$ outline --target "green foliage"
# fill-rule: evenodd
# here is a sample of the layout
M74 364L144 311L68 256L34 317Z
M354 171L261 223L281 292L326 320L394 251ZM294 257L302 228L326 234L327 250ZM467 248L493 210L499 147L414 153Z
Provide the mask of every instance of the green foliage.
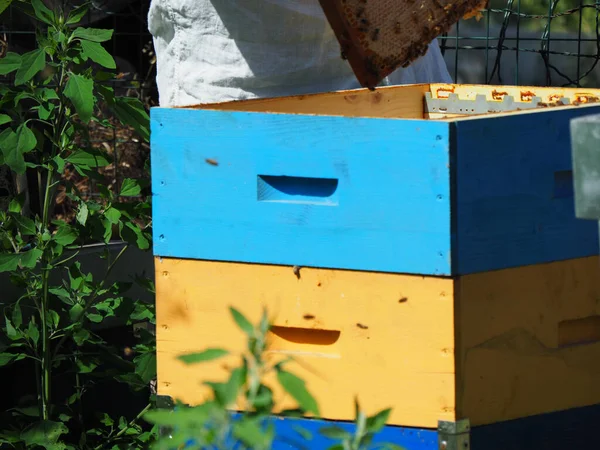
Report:
M230 307L232 318L248 339L247 351L237 356L242 364L230 370L229 378L224 382L205 382L212 392L212 397L200 405L191 407L178 403L175 410L155 409L145 414L144 418L155 426L169 430L166 436L156 441L151 448L155 450L168 450L176 448L195 449L213 449L224 450L234 448L242 450L270 450L276 436L272 417L276 408L272 387L265 384L265 380L275 373L280 387L298 404L296 409L284 411L281 415L291 417L311 413L318 418L319 412L317 402L307 389L303 380L287 370L292 357L274 362L267 357L267 335L270 325L266 311L257 325L253 325L242 313ZM390 414L390 409L383 410L371 417L366 416L356 401L356 431L351 433L337 426L323 427L319 433L335 442L329 450L373 450L377 449L402 450L398 446L386 443L372 443L375 436L383 428ZM181 355L177 358L187 364L196 364L214 361L225 356L234 357L227 350L211 348L201 352ZM298 426L297 433L304 448L310 448L311 433ZM244 412L235 417L229 414L228 409L234 406Z
M128 248L148 249L151 241L150 204L146 199L122 200L141 195L144 182L126 178L120 192L111 191L97 170L111 163L111 156L90 144L88 124L92 121L103 123L98 117L100 105L105 105L126 125L131 126L145 140L149 134L149 117L138 99L117 97L106 84L116 75L107 71L115 68L114 60L101 44L111 38L113 31L75 27L87 12L87 5L69 11L50 9L40 0L14 0L14 4L35 18L39 26L36 49L22 55L11 53L0 59L0 75L12 76L13 83L0 86L0 162L19 174L28 172L39 181L40 203L26 206L23 192L11 200L8 210L0 212L0 272L8 272L11 281L22 293L16 302L2 300L0 311L0 368L17 363L39 377L31 388L38 396L21 399L19 406L0 415L0 447L24 449L146 449L156 432L140 419L146 409L134 417L112 417L101 412L94 420L84 415L88 393L109 379L124 383L134 391L146 388L156 373L155 338L142 329L128 359L99 335L99 327L112 320L131 327L137 322L154 322L153 305L148 305L127 296L132 283L112 280L113 269ZM76 259L85 243L108 243L114 238L125 241L118 255L106 248L101 257L106 264L104 276L98 278L85 270ZM62 176L67 168L93 180L101 193L100 198L88 198ZM60 188L77 207L74 223L54 219L56 193ZM0 0L0 13L12 2ZM140 279L152 291L151 282Z

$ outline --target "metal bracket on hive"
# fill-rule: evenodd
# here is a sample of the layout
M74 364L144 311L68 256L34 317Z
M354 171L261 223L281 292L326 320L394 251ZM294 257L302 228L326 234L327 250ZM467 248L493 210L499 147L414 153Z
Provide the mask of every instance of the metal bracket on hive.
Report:
M460 99L458 94L450 93L447 98L434 98L430 92L426 92L424 99L425 113L459 114L470 115L504 112L533 109L550 106L563 106L571 104L569 98L561 98L555 103L551 105L543 102L540 97L533 97L532 100L527 102L515 101L513 97L508 95L504 96L501 101L487 100L485 95L479 94L475 96L475 100L468 100Z
M155 398L155 407L158 409L163 409L174 410L175 406L175 402L173 401L172 397L163 395L157 395ZM160 427L158 433L160 437L171 437L172 429L168 427Z
M343 57L347 59L359 82L364 87L373 89L387 76L400 67L406 67L418 58L426 53L429 44L438 36L447 31L464 16L468 16L479 9L483 8L488 0L368 0L319 0L322 8L340 44Z
M447 421L438 421L438 442L439 450L470 450L470 423L469 419L463 419L455 422Z
M600 230L600 115L589 115L583 117L572 119L570 123L573 170L573 181L575 201L575 214L578 219L598 220Z

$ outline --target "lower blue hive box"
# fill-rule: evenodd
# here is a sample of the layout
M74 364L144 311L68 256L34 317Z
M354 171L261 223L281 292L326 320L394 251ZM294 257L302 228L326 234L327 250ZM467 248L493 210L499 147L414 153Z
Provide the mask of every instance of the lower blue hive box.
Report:
M296 356L293 371L302 377L320 405L322 419L274 419L278 432L277 448L290 448L295 420L312 430L332 421L351 428L355 394L370 414L387 407L394 409L380 439L412 449L521 449L588 448L600 398L600 267L597 223L575 218L569 120L599 111L600 90L450 85L418 85L226 103L192 108L155 108L152 112L152 164L157 304L158 394L194 405L207 397L201 382L222 380L227 374L220 363L189 367L177 361L176 355L213 346L242 351L245 340L227 313L232 305L255 321L265 305L275 318L271 338L273 357ZM328 442L317 437L307 448L327 448ZM274 390L284 409L290 401Z

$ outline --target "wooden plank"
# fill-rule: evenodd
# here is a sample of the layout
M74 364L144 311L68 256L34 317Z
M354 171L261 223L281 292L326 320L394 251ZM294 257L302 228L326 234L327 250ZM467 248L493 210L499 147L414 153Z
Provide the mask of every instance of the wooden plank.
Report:
M596 257L462 276L457 283L458 335L456 346L459 381L457 388L457 408L459 417L468 417L473 425L487 424L544 413L600 403L600 344L598 340L582 339L578 342L565 342L565 329L572 336L598 337L589 332L589 318L600 315L600 259ZM565 327L566 320L572 322Z
M274 325L304 329L304 338L295 342L278 339L270 354L273 360L292 354L297 360L289 369L306 380L308 388L315 395L324 418L340 420L354 420L353 398L356 394L369 415L382 408L393 407L390 424L436 428L438 420L454 420L453 280L442 278L319 269L301 269L299 280L291 267L156 258L158 392L194 404L205 398L208 391L199 383L210 380L222 381L226 375L222 361L187 367L175 359L178 354L203 350L208 347L223 347L235 352L245 349L245 339L229 315L228 308L232 305L256 322L264 305L274 318ZM339 331L339 338L333 343L323 343L314 338L313 330ZM284 408L294 405L277 389L276 395ZM238 363L235 359L225 359L226 364Z
M409 273L446 275L450 273L449 124L443 122L407 121L388 119L325 117L158 108L152 110L152 160L154 231L154 253L161 256Z
M600 405L588 406L590 407L577 408L551 413L533 416L521 419L489 425L473 427L471 435L471 449L497 450L540 450L591 449L596 447L598 438L597 425L600 420Z
M273 443L272 450L328 450L339 441L324 437L319 432L322 427L335 426L354 434L357 426L353 423L338 421L329 421L305 418L282 418L277 416L270 419L275 428L275 438ZM405 450L439 450L438 433L434 430L428 429L410 428L395 426L385 426L374 436L371 448L387 448L381 444L393 443ZM299 430L306 430L313 436L308 440L301 437ZM238 412L231 415L236 419L241 416Z
M206 104L189 107L184 109L205 109L212 110L281 113L357 117L397 118L418 119L423 118L423 101L425 92L429 91L429 84L382 87L373 92L367 89L360 89L305 95L235 101L215 104Z
M455 187L455 202L452 207L456 223L456 245L453 251L453 274L466 274L589 256L598 254L599 249L597 225L592 222L576 219L572 186L569 123L572 118L600 110L599 106L582 109L575 108L548 110L543 112L475 118L456 122L456 138L453 149L453 160Z

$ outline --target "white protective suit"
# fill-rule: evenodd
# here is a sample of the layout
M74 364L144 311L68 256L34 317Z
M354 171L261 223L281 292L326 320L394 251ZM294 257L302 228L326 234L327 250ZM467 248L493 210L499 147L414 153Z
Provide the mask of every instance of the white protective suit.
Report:
M157 61L157 79L160 106L186 106L194 104L333 91L360 87L347 61L341 58L339 44L317 0L152 0L149 13L149 30L153 36ZM404 69L398 69L381 83L390 85L437 82L450 83L451 79L436 40L430 46L428 53Z

